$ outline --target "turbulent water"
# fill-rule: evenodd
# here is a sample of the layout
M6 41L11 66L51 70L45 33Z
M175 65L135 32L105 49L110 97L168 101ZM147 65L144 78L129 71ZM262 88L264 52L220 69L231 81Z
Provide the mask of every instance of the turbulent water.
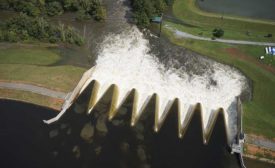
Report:
M134 26L128 26L124 31L118 34L110 34L106 36L105 40L101 43L98 57L96 61L96 69L92 77L99 81L101 85L107 87L114 83L119 86L120 96L119 100L122 100L126 93L135 87L139 94L138 109L140 109L147 98L155 93L160 97L160 112L163 112L168 102L176 98L180 99L182 109L182 116L183 118L190 106L200 102L202 106L204 121L204 127L206 127L208 119L211 113L221 107L227 112L229 125L233 132L236 124L234 124L236 115L236 96L239 96L245 87L246 81L245 77L231 67L214 62L208 65L211 70L201 74L190 74L190 71L186 71L184 66L175 68L170 64L170 68L161 63L157 57L150 51L150 46L149 42L139 30ZM196 69L201 67L192 67Z

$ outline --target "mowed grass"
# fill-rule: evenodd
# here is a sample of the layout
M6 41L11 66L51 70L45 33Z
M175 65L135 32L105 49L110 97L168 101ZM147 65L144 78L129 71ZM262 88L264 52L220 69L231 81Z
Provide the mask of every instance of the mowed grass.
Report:
M206 56L223 63L234 66L243 72L246 76L252 80L253 84L253 94L252 101L248 102L243 102L244 112L244 128L246 133L261 135L271 139L275 138L275 75L271 73L264 70L252 62L236 57L234 57L227 52L226 51L227 48L235 48L239 50L246 51L253 50L254 46L242 46L213 42L201 41L197 40L185 39L180 39L176 38L172 32L167 29L162 30L172 42L176 44L192 50Z
M37 85L51 89L56 90L67 92L72 90L78 82L82 75L85 70L84 68L77 67L69 65L55 66L47 66L54 64L60 60L62 57L51 49L49 49L47 44L12 44L12 45L3 43L5 44L1 44L0 53L0 80L8 81L13 82L20 82L29 83Z
M252 46L251 48L251 45L239 45L238 50L239 48L240 52L250 56L259 61L261 55L262 56L266 57L260 62L268 65L275 66L275 56L271 55L265 54L265 46ZM194 27L183 26L183 25L173 23L166 21L163 23L168 26L184 32L188 32L195 35L202 37L211 37L213 33L209 32L201 34L197 32L198 28Z
M85 70L85 69L73 66L67 65L69 66L61 66L49 67L33 65L11 64L2 64L0 67L0 80L11 81L17 81L21 82L30 83L51 89L65 92L72 91L72 90L76 85L80 79Z
M55 63L60 60L60 56L56 53L48 49L49 48L39 47L26 48L20 47L8 47L10 48L5 48L0 50L0 64L20 64L39 65L50 65Z
M187 26L182 25L186 32L188 32L197 35L202 33L205 37L210 37L213 29L218 27L222 28L225 32L223 38L230 39L234 39L256 41L264 41L275 42L275 22L265 21L261 20L257 20L233 16L223 16L223 20L221 17L221 14L211 13L200 10L196 5L195 0L174 0L173 11L174 15L183 21L189 24L196 26L196 28L191 28ZM263 37L270 33L274 35L272 38ZM246 33L249 32L249 35Z
M58 99L53 98L37 94L28 92L15 90L5 89L0 89L0 98L6 98L18 100L24 101L36 104L43 106L49 107L52 108L59 110L61 110L60 109L62 105L64 100Z

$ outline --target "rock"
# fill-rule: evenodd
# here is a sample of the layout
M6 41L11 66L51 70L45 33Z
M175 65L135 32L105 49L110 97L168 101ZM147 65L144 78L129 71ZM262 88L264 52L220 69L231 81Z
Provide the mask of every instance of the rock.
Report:
M146 161L146 154L144 149L140 146L139 146L137 150L137 154L139 158L142 162Z
M103 147L99 146L95 148L95 152L97 156L98 155L101 153L102 148Z
M112 123L114 126L118 126L124 123L123 120L113 120Z
M94 135L94 127L90 124L92 123L86 123L82 129L80 135L80 136L84 141L91 142Z
M51 130L49 133L49 137L52 138L56 137L57 135L58 137L59 132L56 128L55 130Z
M143 134L137 133L137 136L136 134L137 139L142 140L143 142L144 138Z
M60 125L60 129L64 129L68 126L67 125L63 123Z
M57 157L58 153L58 151L53 151L53 156L56 157Z
M97 131L98 131L103 134L105 135L106 133L107 135L108 129L106 125L106 121L107 123L106 119L107 121L106 117L102 116L100 116L97 121L96 126Z
M143 124L139 123L137 123L135 127L138 132L143 132L144 131L144 127Z
M69 128L66 133L68 134L66 135L70 135L71 133L71 128Z
M72 151L75 155L75 156L78 160L80 157L80 153L81 155L79 146L74 146L72 150Z
M107 106L106 105L102 103L98 103L95 108L97 111L101 112L105 111L103 112L107 111Z
M75 113L80 114L85 113L86 109L85 110L84 105L77 103L75 103L74 108Z
M127 110L128 112L127 108L123 107L122 106L119 110L119 114L122 115L123 115L127 114Z
M120 148L122 152L127 153L129 150L130 145L126 142L122 142L120 145Z

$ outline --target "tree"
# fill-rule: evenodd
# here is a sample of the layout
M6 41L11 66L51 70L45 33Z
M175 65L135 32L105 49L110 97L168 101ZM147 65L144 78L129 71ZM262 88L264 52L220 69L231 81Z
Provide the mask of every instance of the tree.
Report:
M163 13L164 9L166 8L167 4L168 1L164 0L131 0L131 4L134 12L136 21L139 26L149 26L150 22L150 19L155 16L158 16Z
M212 33L214 37L220 38L221 37L224 35L224 31L220 28L215 28Z
M78 1L74 0L63 0L63 6L65 10L70 11L75 11L79 8L79 4Z
M0 31L0 41L4 41L5 39L4 33L1 29Z
M17 42L19 40L17 34L13 31L8 31L6 35L6 40L10 42Z
M100 21L105 19L106 17L106 9L101 6L100 5L97 9L96 7L95 17L94 15L95 20L96 20Z
M88 14L85 10L81 9L79 11L78 9L77 15L77 19L80 20L84 20L91 19L91 15L90 17L89 12Z
M47 11L47 13L49 16L53 16L60 15L64 12L63 9L63 8L60 2L54 1L53 2L49 2L46 7Z

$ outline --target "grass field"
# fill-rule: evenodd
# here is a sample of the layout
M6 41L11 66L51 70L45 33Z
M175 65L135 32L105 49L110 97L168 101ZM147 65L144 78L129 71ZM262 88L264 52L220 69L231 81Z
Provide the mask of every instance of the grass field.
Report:
M196 5L195 0L175 0L173 7L173 12L175 16L187 23L196 26L195 28L182 25L185 31L196 35L201 34L206 37L210 37L213 29L218 27L222 28L225 32L223 38L230 39L234 39L256 41L262 41L275 42L275 22L271 22L259 20L255 20L247 18L243 18L234 16L223 16L223 20L220 14L205 12L199 9ZM274 36L271 38L263 37L270 33ZM249 32L249 35L246 33Z
M63 103L63 100L49 97L33 93L23 91L4 89L0 89L0 97L13 99L17 100L21 100L29 102L43 106L44 106L52 108L59 110L60 110L61 107Z
M171 30L165 29L163 31L172 42L176 44L192 50L206 56L223 63L234 66L244 73L247 77L251 79L253 83L252 101L248 102L243 102L244 112L244 128L246 133L254 134L267 137L271 139L275 139L275 78L274 71L275 61L273 57L266 58L265 60L260 62L259 56L264 54L264 48L259 46L239 45L234 45L215 42L211 42L187 39L180 39L174 36ZM255 39L251 39L244 34L240 34L238 33L247 31L254 32L256 34L266 34L267 32L275 34L275 27L274 23L268 23L265 21L254 20L242 18L237 18L230 16L225 16L222 21L219 15L211 13L204 12L198 9L195 4L195 0L175 0L173 7L174 15L183 21L195 23L200 27L198 29L189 27L188 29L179 25L168 23L169 24L180 30L184 29L184 31L193 33L194 34L198 33L201 29L205 29L207 33L209 31L215 27L222 27L225 31L229 30L233 32L224 36L227 38L249 40L264 41L263 37L259 36ZM206 36L210 36L211 34L206 34ZM274 41L274 36L271 40Z
M170 30L164 28L164 32L172 42L176 44L190 49L203 55L205 55L218 61L226 64L234 66L240 70L253 81L253 96L252 101L248 102L244 102L244 124L245 132L253 134L262 135L266 137L271 139L275 138L275 86L275 75L261 68L257 65L252 62L236 57L229 52L227 52L227 49L231 49L233 48L239 51L243 51L248 50L255 46L240 46L221 43L213 42L202 41L187 39L180 39L176 38ZM249 55L249 51L245 53Z
M39 44L40 45L32 44L31 45L25 44L1 44L0 51L0 81L28 83L36 85L55 90L66 92L72 91L75 86L86 69L69 65L55 66L49 66L54 64L60 60L62 56L50 49L49 49L47 44L43 45ZM35 94L21 91L11 91L13 90L6 91L2 89L0 91L0 96L3 97L3 95L8 97L26 100L34 103L39 102L39 104L49 105L53 103L50 102L50 98L46 98Z
M56 53L46 48L41 47L39 48L36 47L32 48L27 48L15 46L16 47L10 47L2 49L1 48L0 57L0 64L20 64L39 65L50 65L60 60L60 56Z

